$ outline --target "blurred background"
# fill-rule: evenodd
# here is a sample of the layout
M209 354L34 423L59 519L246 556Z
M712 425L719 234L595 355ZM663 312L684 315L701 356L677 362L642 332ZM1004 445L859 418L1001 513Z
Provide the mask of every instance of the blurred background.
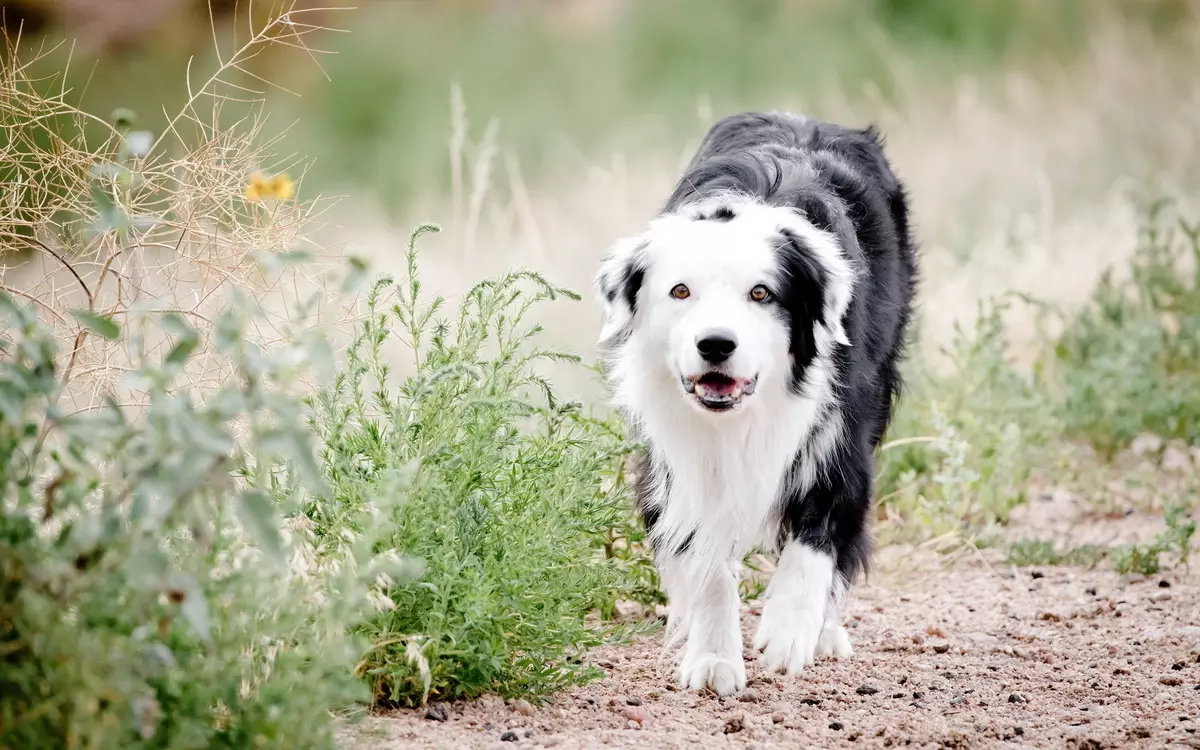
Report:
M1194 4L1186 0L362 0L351 10L341 0L304 0L299 6L321 10L295 18L329 28L308 40L311 50L276 45L242 66L248 89L269 79L264 136L287 133L277 147L281 165L306 160L300 196L345 195L326 215L321 240L372 258L383 271L401 259L400 247L415 220L433 220L445 225L425 256L429 276L446 291L513 266L533 266L572 288L585 289L606 245L651 217L705 130L717 118L743 109L791 109L853 125L878 124L912 196L925 265L921 323L924 342L937 345L984 298L1013 288L1069 304L1087 296L1102 269L1132 253L1142 208L1163 195L1190 203L1198 180L1196 138L1200 128L1200 37ZM187 75L200 82L218 65L214 45L227 57L274 8L271 2L175 0L4 0L4 28L30 49L63 43L43 63L69 69L70 100L102 118L118 106L133 109L152 132L187 99ZM553 340L589 355L597 321L594 305L566 307L548 323ZM1032 317L1013 326L1016 349L1033 333ZM237 88L225 87L225 115L238 114Z

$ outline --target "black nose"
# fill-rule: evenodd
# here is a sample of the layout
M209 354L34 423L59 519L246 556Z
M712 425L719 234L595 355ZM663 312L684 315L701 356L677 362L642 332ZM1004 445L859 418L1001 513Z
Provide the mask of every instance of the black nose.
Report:
M734 333L727 331L712 331L698 339L696 345L701 357L706 361L713 364L718 364L728 359L736 349L737 343Z

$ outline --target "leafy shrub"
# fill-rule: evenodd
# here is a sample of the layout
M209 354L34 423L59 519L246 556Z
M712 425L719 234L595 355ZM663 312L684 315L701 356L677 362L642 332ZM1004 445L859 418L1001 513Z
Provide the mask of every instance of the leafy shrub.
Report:
M388 585L381 612L360 630L372 643L359 671L371 681L378 701L416 705L430 697L459 698L490 691L505 695L539 695L596 675L595 670L578 660L584 648L600 643L602 632L586 615L637 589L636 558L605 554L614 534L630 524L627 490L614 474L629 447L614 424L586 416L579 404L560 402L536 368L541 362L574 358L536 346L537 326L526 323L527 312L538 303L575 295L525 271L474 285L453 316L446 315L444 298L422 296L414 244L427 225L414 233L407 252L408 277L400 283L381 278L368 297L368 312L347 352L347 369L317 399L316 426L324 445L322 460L331 491L306 506L320 543L330 550L368 530L367 515L382 498L400 496L394 510L369 522L398 553L422 561L424 573L412 583ZM387 363L385 345L395 339L411 359L411 374L401 375Z
M1187 221L1162 201L1154 206L1141 233L1140 245L1128 268L1128 277L1118 281L1111 270L1104 275L1088 305L1068 319L1046 368L1052 386L1062 393L1061 415L1070 436L1087 440L1109 458L1143 432L1194 442L1200 439L1200 262L1200 224Z
M1151 543L1125 545L1114 549L1111 554L1114 568L1117 572L1124 573L1135 572L1150 576L1163 570L1162 556L1167 555L1174 557L1174 564L1186 565L1190 556L1191 540L1196 530L1196 521L1188 519L1189 507L1179 504L1173 504L1166 509L1165 516L1166 529L1158 534Z
M53 335L31 312L0 293L6 324L0 350L0 746L16 748L331 747L330 709L360 697L349 668L356 653L346 636L351 588L343 601L324 596L324 579L293 573L285 561L293 546L281 533L274 501L276 478L285 461L318 480L300 401L285 394L294 361L310 353L313 340L299 336L287 347L272 351L248 343L243 332L250 319L243 308L231 307L214 322L214 345L232 361L236 376L201 402L182 392L169 392L200 336L175 314L158 317L174 343L162 361L144 361L129 377L148 393L144 415L134 415L108 395L97 409L71 414L58 405L62 389ZM116 340L125 333L111 317L84 315L91 334Z
M981 308L971 328L958 327L942 369L911 359L906 370L907 387L880 455L880 473L877 485L881 513L922 536L933 536L1006 521L1012 508L1024 501L1026 488L1035 469L1051 470L1061 457L1052 446L1060 430L1048 410L1048 401L1031 376L1018 370L1009 360L1003 317L1013 300L1003 297Z

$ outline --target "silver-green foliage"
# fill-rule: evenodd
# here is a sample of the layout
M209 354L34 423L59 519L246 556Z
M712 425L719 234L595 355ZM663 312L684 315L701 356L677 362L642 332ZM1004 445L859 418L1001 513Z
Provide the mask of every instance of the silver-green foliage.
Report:
M108 396L98 408L70 414L63 408L54 339L33 312L0 293L0 581L0 748L329 748L332 738L329 709L365 696L350 672L357 654L344 634L350 600L326 595L316 576L296 574L286 559L295 549L278 516L277 499L285 494L276 479L287 465L314 483L319 477L301 400L288 394L295 361L326 351L319 340L300 336L279 350L262 349L246 340L250 309L234 304L215 321L209 336L233 366L234 377L203 399L173 386L202 335L174 313L147 312L174 341L160 361L144 361L126 382L149 396L139 414ZM137 350L135 327L103 315L86 313L78 317L93 335L124 339Z

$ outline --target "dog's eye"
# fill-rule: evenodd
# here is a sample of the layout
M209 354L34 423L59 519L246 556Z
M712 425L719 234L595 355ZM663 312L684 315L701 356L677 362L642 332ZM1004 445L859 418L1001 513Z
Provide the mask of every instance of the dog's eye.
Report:
M673 298L681 300L686 299L690 296L690 291L686 285L682 284L678 284L671 289L670 294Z
M767 302L771 297L771 293L764 285L755 285L750 291L749 296L752 301L759 302Z

